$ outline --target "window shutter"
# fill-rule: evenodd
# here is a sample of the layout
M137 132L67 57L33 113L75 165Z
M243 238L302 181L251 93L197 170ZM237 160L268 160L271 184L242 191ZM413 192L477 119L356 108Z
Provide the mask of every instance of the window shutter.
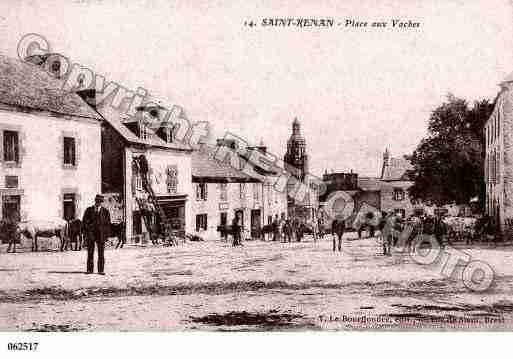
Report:
M71 156L71 163L74 167L76 164L76 145L75 138L71 138L71 150L70 148Z
M14 135L14 152L15 162L18 163L19 163L19 143L18 132L15 132Z

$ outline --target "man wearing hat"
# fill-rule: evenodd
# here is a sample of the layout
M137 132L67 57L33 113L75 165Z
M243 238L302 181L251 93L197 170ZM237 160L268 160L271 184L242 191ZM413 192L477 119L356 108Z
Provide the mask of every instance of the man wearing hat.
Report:
M104 199L102 195L98 194L95 198L95 202L94 206L88 207L85 212L83 218L83 226L84 226L87 243L87 273L89 274L93 273L94 265L94 249L96 244L98 251L98 261L97 268L99 274L104 275L104 253L105 243L110 235L111 226L110 215L108 210L102 206Z

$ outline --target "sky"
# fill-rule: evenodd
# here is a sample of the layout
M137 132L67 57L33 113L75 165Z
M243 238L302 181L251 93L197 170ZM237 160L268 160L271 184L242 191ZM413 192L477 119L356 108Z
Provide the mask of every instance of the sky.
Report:
M192 121L208 121L219 138L228 130L256 145L262 140L273 154L283 157L294 117L300 120L310 160L310 171L317 176L327 171L355 171L361 176L379 176L383 150L388 147L394 157L411 153L425 135L430 113L451 93L470 101L495 97L500 81L513 71L513 34L512 7L510 1L434 1L368 1L260 1L254 4L242 1L161 1L119 0L33 1L13 0L0 3L0 53L15 57L18 42L26 33L37 33L48 39L52 51L60 53L129 89L145 88L166 106L180 105ZM339 26L331 29L315 28L244 26L244 22L252 20L260 24L262 19L273 17L332 18L345 24L346 19L370 22L396 19L419 22L421 27L413 29L395 28L376 29Z

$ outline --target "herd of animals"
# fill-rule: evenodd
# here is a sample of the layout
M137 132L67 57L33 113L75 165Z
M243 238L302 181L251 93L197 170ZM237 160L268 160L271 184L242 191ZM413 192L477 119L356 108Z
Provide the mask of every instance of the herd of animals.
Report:
M0 225L2 235L8 243L7 253L11 251L16 252L16 244L19 243L21 234L31 242L31 251L38 252L38 241L39 237L51 238L56 237L60 243L59 247L61 251L72 250L79 251L86 246L85 235L85 229L80 219L75 219L68 221L63 219L50 221L36 220L22 221L17 223L7 222L2 222ZM111 228L111 236L117 238L116 248L122 248L126 241L125 236L124 223L112 223Z
M70 221L61 220L49 221L24 221L16 223L10 223L6 222L0 223L0 234L9 243L7 252L16 251L16 245L22 235L31 241L31 251L38 251L38 237L57 237L60 242L60 250L65 251L69 249L77 251L81 250L86 244L82 223L80 219L75 219ZM443 217L441 221L443 225L443 235L447 242L465 241L468 245L476 241L497 241L497 235L493 221L490 217L483 216L479 218L471 217ZM434 231L430 229L434 217L426 216L412 216L407 219L401 219L397 222L398 230L408 225L415 227L417 232L429 233ZM117 237L116 248L122 248L126 241L124 223L112 223L111 237ZM370 217L358 224L359 237L363 229L372 233L379 230L379 225ZM309 234L317 233L321 239L325 234L330 233L330 229L319 226L316 231L305 223L302 233ZM273 225L264 225L259 232L259 237L263 239L268 235L272 235L275 230ZM227 239L228 235L232 235L230 226L219 226L218 230L222 239ZM191 238L191 240L198 240L198 238Z

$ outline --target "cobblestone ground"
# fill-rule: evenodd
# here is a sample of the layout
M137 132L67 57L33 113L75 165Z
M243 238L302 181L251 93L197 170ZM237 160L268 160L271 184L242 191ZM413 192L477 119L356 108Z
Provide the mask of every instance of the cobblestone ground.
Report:
M46 251L31 254L26 247L16 254L5 253L6 246L0 246L0 330L66 330L255 330L382 329L387 330L410 329L461 329L482 330L513 329L512 273L513 253L511 247L457 247L474 258L487 262L496 272L494 284L485 292L470 292L459 278L462 265L450 279L442 275L440 263L428 266L416 263L408 254L396 253L390 257L382 255L380 242L374 238L359 240L345 239L342 253L331 252L331 237L315 242L310 238L300 243L246 241L244 247L232 248L230 243L215 241L186 243L177 247L128 247L121 250L110 248L106 251L106 275L84 275L86 252L57 252L49 244Z

